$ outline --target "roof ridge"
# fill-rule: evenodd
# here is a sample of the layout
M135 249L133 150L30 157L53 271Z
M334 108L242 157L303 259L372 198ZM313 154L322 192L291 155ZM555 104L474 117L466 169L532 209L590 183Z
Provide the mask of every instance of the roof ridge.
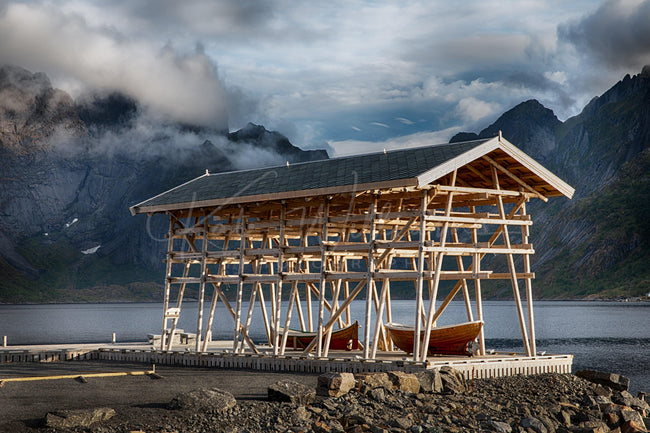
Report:
M454 146L477 142L485 142L495 137L488 137L490 138L485 138L460 142L431 144L394 149L378 151L334 157L331 158L297 162L293 163L287 161L287 163L263 167L251 168L218 172L208 174L208 176L217 176L227 174L250 172L276 169L288 166L290 167L302 165L307 165L317 163L322 163L328 161L342 161L348 159L352 159L382 154L395 154L395 153L427 148L445 146Z
M210 174L201 176L131 207L131 213L159 212L188 207L221 205L225 203L243 203L331 194L348 193L360 187L365 190L387 188L420 187L444 176L494 150L499 149L513 157L515 161L542 178L555 191L563 195L571 196L573 189L516 147L498 136L463 142L411 147L382 152L375 152L301 163Z

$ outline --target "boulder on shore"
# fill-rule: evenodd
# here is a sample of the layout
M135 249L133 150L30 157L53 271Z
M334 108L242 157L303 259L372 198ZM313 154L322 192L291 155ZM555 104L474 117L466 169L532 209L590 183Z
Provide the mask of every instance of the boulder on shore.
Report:
M313 388L292 380L286 380L281 380L268 387L268 400L271 401L288 402L303 405L309 404L313 402L317 391Z
M371 390L377 388L383 388L390 391L393 387L393 382L389 378L387 373L381 372L363 372L354 374L354 376L359 386L360 391L365 394Z
M338 397L346 394L355 387L355 379L353 373L341 372L343 373L336 372L324 373L318 377L317 390L317 395L332 397Z
M443 387L443 392L447 393L454 394L462 393L466 391L466 383L464 375L459 371L451 367L445 366L440 368L441 379Z
M57 411L46 415L45 422L45 426L52 428L76 428L80 427L84 428L88 427L97 422L105 421L113 417L116 413L114 409L103 407L105 408L82 409Z
M605 386L606 386L617 391L628 391L630 380L626 377L618 374L599 371L595 370L586 369L577 371L575 375L590 382Z
M172 399L168 406L171 409L182 410L205 411L215 411L222 412L236 406L236 401L233 395L229 392L216 388L200 388L189 392L181 393Z
M427 370L416 372L415 375L419 381L420 387L422 392L435 393L439 393L443 391L443 387L440 370L436 369Z
M413 374L400 371L388 371L388 377L392 383L395 388L405 392L416 394L420 391L420 384L417 377Z

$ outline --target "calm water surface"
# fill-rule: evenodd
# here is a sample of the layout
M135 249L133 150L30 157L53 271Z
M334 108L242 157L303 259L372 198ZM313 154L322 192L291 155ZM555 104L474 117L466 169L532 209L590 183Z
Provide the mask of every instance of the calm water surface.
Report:
M577 302L537 301L534 307L537 342L537 350L549 353L568 353L574 355L574 371L585 368L591 368L620 373L630 377L632 391L643 390L650 391L650 303ZM147 333L159 333L162 325L162 305L143 303L111 304L0 305L0 335L7 335L9 345L55 343L110 342L111 333L116 332L118 341L145 341ZM500 351L523 351L515 307L511 301L489 301L484 303L485 333L488 347ZM233 323L222 304L218 304L213 331L213 339L231 339ZM393 321L409 324L413 323L413 301L392 301ZM185 302L179 326L188 331L196 330L198 302ZM440 318L439 325L467 320L463 302L453 302ZM265 337L258 305L251 328L252 339L260 341ZM362 323L366 301L354 301L352 305L352 314ZM294 310L292 327L297 327L297 315Z

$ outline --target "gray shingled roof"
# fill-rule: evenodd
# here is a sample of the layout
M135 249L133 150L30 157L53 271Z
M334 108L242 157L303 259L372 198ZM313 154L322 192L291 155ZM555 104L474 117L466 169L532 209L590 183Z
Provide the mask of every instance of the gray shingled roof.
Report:
M227 172L204 175L136 205L131 208L133 213L163 206L185 203L196 203L227 199L237 197L256 196L294 191L305 191L307 196L309 190L363 184L369 184L415 178L419 175L466 152L488 141L486 139L467 142L406 149L336 158L265 168Z

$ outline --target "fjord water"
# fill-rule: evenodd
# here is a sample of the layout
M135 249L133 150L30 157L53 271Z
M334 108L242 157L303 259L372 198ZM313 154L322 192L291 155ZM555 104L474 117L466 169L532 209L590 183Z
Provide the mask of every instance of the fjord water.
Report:
M650 391L650 303L639 302L536 301L534 305L537 352L574 355L574 371L586 368L615 372L630 377L632 391L643 390ZM162 325L162 305L155 303L117 303L105 304L0 305L0 335L7 335L9 345L60 343L109 343L113 332L117 335L118 342L145 341L148 333L159 333ZM523 352L523 346L514 303L506 301L486 301L484 306L486 346L499 352ZM223 305L219 302L213 326L213 339L231 339L233 334L233 322ZM413 324L414 301L394 300L392 304L393 321L408 324ZM464 302L453 302L438 321L439 326L467 320ZM192 332L196 329L198 302L185 302L180 323L182 329ZM265 335L258 304L251 325L251 335L255 341L264 341ZM365 300L352 302L352 316L362 323L364 317ZM298 327L298 314L294 310L291 327ZM244 302L243 311L247 311L248 305ZM203 320L207 320L207 306Z

